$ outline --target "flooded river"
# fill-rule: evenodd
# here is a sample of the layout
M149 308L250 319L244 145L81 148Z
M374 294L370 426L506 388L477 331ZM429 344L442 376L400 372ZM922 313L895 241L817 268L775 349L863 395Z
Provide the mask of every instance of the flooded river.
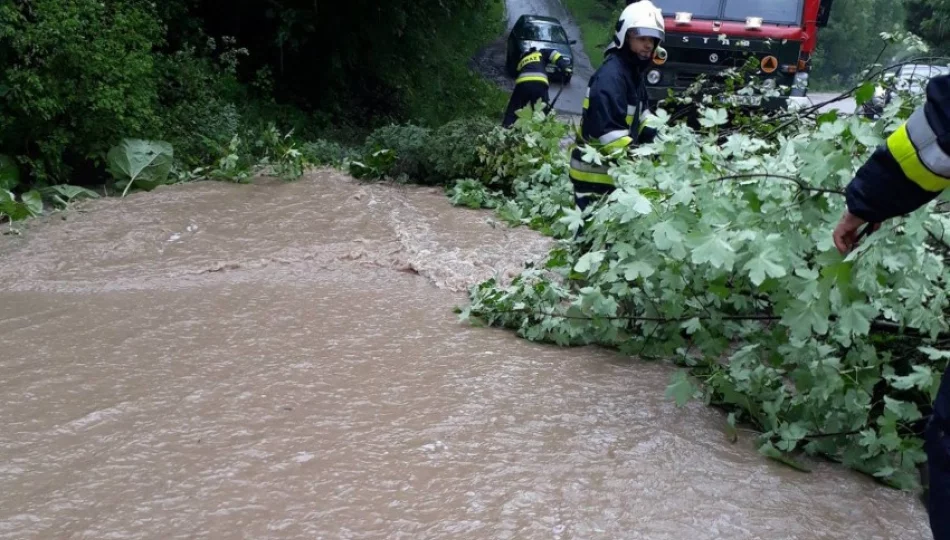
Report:
M913 495L887 489L839 466L821 463L812 474L799 473L758 456L749 441L726 442L721 413L696 403L679 410L663 396L672 367L627 359L597 348L568 349L532 344L503 331L459 324L451 308L465 302L464 287L480 279L517 272L524 260L542 258L548 241L528 230L492 226L490 213L452 208L438 189L360 185L336 172L318 171L291 185L265 180L253 185L198 183L81 204L78 210L32 222L20 237L0 237L0 538L476 539L929 539L925 512Z

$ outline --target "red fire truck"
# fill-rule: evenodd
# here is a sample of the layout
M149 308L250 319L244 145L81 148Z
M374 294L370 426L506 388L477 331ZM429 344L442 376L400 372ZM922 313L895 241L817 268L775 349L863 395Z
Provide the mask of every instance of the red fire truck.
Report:
M786 104L789 97L803 99L807 92L809 67L817 42L818 29L827 25L833 0L653 0L663 11L666 29L666 40L645 77L652 102L667 98L670 89L677 95L705 75L707 80L715 81L717 74L730 67L742 67L752 59L757 63L757 74L766 88L788 88L783 97L763 100L761 96L738 96L742 105L772 108Z

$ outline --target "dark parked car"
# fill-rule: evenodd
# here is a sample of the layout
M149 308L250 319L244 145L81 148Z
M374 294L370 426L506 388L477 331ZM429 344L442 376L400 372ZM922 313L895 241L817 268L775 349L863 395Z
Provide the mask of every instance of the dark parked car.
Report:
M512 29L507 42L506 69L509 75L513 77L516 75L516 68L521 55L532 47L540 49L545 48L556 49L568 59L573 70L573 56L571 45L575 44L577 40L569 40L567 34L558 19L550 17L531 15L521 15ZM552 63L547 69L549 76L557 70ZM570 76L563 78L563 83L569 83ZM560 73L551 77L552 79L560 77Z
M905 91L911 94L921 94L925 92L929 80L934 77L950 74L950 66L942 65L907 64L902 66L896 71L885 73L875 86L875 93L872 99L863 104L861 113L868 118L875 119L881 115L884 109L892 100L895 91Z

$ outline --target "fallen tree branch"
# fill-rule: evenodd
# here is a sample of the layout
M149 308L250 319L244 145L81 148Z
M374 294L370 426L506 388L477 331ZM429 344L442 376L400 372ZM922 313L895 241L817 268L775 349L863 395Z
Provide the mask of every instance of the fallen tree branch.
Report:
M705 183L722 182L732 180L736 180L760 178L773 178L790 181L794 183L803 191L807 191L845 196L845 192L841 190L837 190L810 186L801 180L797 178L789 176L766 173L751 173L747 174L739 174L720 177Z

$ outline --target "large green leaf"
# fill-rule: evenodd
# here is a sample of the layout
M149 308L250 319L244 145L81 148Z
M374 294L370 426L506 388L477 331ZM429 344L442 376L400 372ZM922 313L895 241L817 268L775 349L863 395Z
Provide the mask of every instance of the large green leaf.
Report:
M866 82L858 89L855 95L855 99L856 105L860 107L862 105L872 99L875 93L875 86L873 82Z
M41 195L36 191L30 191L24 194L21 201L17 201L15 196L12 192L5 190L0 190L0 215L6 216L12 221L20 221L40 214L43 210L43 204Z
M43 212L44 205L41 194L37 190L32 190L25 193L21 197L23 202L32 216L36 216Z
M167 183L173 162L173 148L169 143L161 141L149 141L137 139L125 139L118 145L112 148L107 155L107 159L110 171L116 179L120 187L124 186L123 197L133 185L147 191L161 185Z
M99 198L99 194L87 188L65 184L47 187L40 191L45 195L58 194L66 200L69 201L80 198Z

